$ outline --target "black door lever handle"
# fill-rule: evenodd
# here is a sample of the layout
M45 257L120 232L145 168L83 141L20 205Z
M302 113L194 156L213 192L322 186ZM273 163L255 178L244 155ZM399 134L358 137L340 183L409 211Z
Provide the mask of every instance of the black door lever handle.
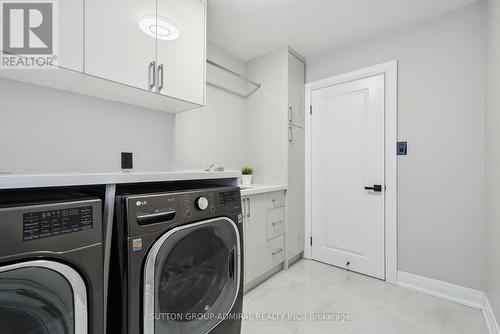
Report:
M382 192L382 186L380 185L375 185L372 187L365 187L365 190L371 190L377 192Z

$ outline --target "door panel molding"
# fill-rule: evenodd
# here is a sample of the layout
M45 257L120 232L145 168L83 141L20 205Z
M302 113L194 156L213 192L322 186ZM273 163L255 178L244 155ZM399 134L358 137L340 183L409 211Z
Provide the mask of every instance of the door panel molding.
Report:
M307 111L312 103L312 91L332 86L366 78L381 74L385 74L385 148L385 172L386 188L384 192L385 200L384 212L385 216L385 277L387 282L396 284L397 280L397 157L396 153L397 135L398 89L398 61L395 60L328 78L306 84L306 92L305 107ZM311 113L306 113L305 138L305 173L306 177L305 192L305 243L304 258L312 259L312 248L311 244L312 230L312 138L312 118L314 114L314 109Z

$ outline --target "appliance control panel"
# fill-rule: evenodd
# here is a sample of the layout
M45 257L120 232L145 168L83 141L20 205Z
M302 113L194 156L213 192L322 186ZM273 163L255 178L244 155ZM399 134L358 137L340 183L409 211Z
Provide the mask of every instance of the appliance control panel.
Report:
M93 206L83 206L81 207L63 209L57 209L45 211L28 212L23 214L23 240L26 241L55 236L82 231L93 228Z
M231 191L224 191L219 193L219 200L221 207L239 206L241 202L241 196L239 192L240 191L233 190L229 190Z
M196 217L202 217L207 215L205 214L213 214L216 212L215 199L215 192L197 192L181 194L182 204L183 208L182 213L183 217L187 218Z
M174 224L181 221L195 221L212 217L236 214L241 213L241 202L239 189L235 187L224 187L220 188L210 188L200 190L142 195L132 196L128 197L128 212L129 222L134 221L139 225L147 225L159 223L165 223Z
M131 201L131 205L136 208L134 209L138 225L145 225L171 221L175 219L179 210L178 207L179 205L177 196L162 195L164 196L157 195L159 196L154 196L138 198Z

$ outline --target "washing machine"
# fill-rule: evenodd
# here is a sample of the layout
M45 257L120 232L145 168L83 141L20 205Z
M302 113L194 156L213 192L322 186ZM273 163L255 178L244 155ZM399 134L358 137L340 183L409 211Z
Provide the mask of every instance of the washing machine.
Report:
M100 199L80 194L61 192L9 192L0 196L0 332L4 334L103 334L103 274L102 231L102 204Z
M115 212L115 229L113 244L108 320L108 333L145 334L235 334L240 333L243 295L243 233L240 192L238 187L213 187L215 188L173 190L157 193L130 193L117 196Z

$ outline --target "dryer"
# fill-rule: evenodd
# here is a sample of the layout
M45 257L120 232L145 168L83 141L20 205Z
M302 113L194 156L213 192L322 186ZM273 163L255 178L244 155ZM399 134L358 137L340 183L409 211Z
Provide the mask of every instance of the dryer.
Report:
M0 196L0 233L2 240L0 244L0 330L3 334L103 334L103 269L102 236L102 205L100 199L81 194L53 192L26 192L10 192Z
M191 334L240 334L243 293L243 264L242 260L243 238L240 191L238 187L218 187L153 193L129 193L116 197L115 228L112 257L111 278L109 304L108 332L128 334L158 334L162 333Z

